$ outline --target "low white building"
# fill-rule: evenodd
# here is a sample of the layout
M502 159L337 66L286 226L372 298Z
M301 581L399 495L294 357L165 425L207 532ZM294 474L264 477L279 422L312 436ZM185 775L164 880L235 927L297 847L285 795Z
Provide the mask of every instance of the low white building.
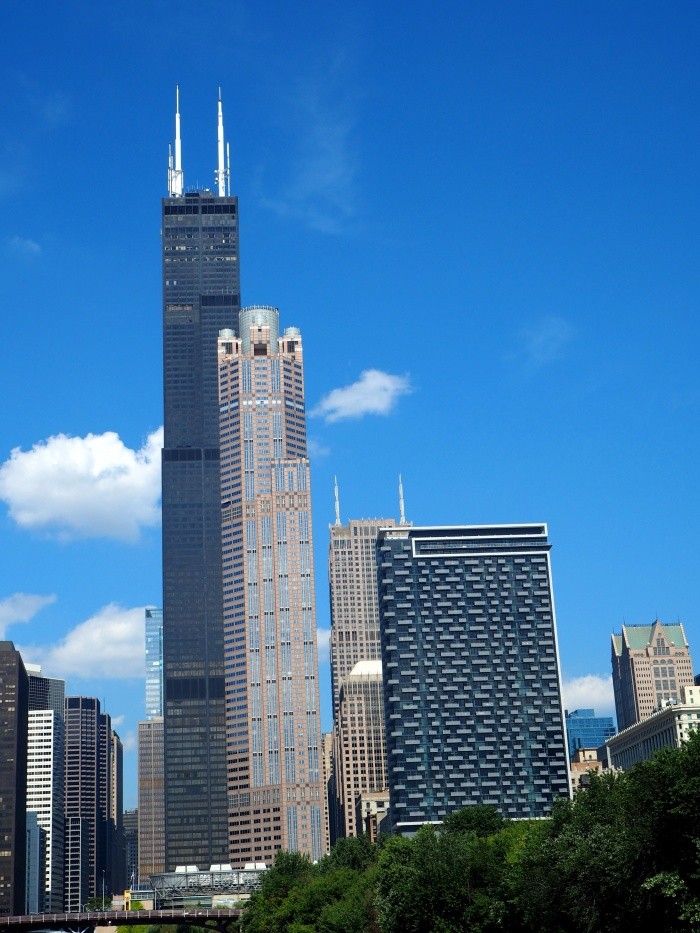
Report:
M649 759L660 748L678 748L687 740L692 732L700 729L700 687L692 686L681 687L681 703L665 706L655 711L647 718L623 730L606 741L610 768L626 771L637 763Z

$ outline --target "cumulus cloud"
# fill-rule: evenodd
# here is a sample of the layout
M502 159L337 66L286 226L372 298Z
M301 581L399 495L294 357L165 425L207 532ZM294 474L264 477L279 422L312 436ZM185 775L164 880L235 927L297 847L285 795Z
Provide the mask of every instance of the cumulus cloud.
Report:
M330 448L324 445L314 438L308 436L307 441L307 451L309 458L316 459L330 455Z
M151 434L139 451L128 448L114 432L75 438L61 433L36 444L27 452L16 447L0 468L0 497L8 506L11 517L20 527L43 530L62 540L104 537L132 543L138 541L141 527L155 525L159 522L160 468L160 450L163 440L162 427Z
M329 649L331 630L323 628L317 628L317 638L318 658L320 663L326 663L329 659Z
M543 318L520 331L519 337L521 348L520 352L526 365L531 368L537 368L560 359L564 356L565 349L574 335L574 329L571 324L562 317L552 315Z
M311 414L315 416L323 417L326 422L333 422L346 419L358 418L367 414L388 415L400 397L411 391L410 382L408 375L393 375L373 368L362 372L359 379L350 385L334 389L322 398Z
M593 674L589 674L568 679L564 677L562 685L563 701L565 708L571 711L583 708L594 708L597 715L607 715L614 714L615 710L612 677Z
M26 256L35 256L41 253L41 246L35 240L16 235L11 237L7 238L7 243L11 250Z
M126 609L114 604L108 604L90 618L74 627L62 640L52 645L30 645L19 648L23 658L31 663L39 663L46 675L64 678L73 677L84 679L110 679L115 680L145 677L145 658L144 607Z
M137 750L137 737L135 733L129 731L122 739L122 743L124 753L130 753Z
M16 593L0 601L0 638L4 638L8 628L15 623L31 621L40 610L56 601L56 595L43 596L39 595L22 593Z

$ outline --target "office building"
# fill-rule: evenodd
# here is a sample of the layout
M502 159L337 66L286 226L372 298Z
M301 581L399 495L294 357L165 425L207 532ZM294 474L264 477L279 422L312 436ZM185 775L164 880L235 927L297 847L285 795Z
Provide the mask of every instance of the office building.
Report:
M2 844L0 851L0 915L18 915L23 913L25 906L26 882L26 785L28 718L28 677L21 657L11 641L0 641L0 801L0 837Z
M220 99L218 107L218 163L216 191L187 191L184 184L178 99L174 153L170 156L168 195L162 203L164 398L164 448L162 454L163 632L166 825L166 866L197 864L201 869L227 860L227 823L225 717L223 642L218 398L217 393L217 335L222 328L237 328L240 303L237 199L228 194L228 170L224 168L223 129Z
M700 687L684 685L680 688L678 702L670 703L659 708L643 719L625 728L606 742L609 766L619 770L627 770L637 763L647 760L662 748L678 748L690 738L691 733L700 729Z
M364 660L357 663L341 683L334 735L334 752L333 757L337 786L338 822L344 836L354 836L363 832L356 820L356 803L360 794L380 794L387 789L385 728L383 717L382 669L380 660Z
M163 613L161 609L151 608L145 608L145 664L146 668L145 689L146 719L151 719L163 716Z
M570 793L547 529L545 524L403 528L380 530L378 540L379 598L390 811L388 817L394 832L409 834L425 823L440 821L448 814L471 804L495 805L505 818L537 818L549 815L554 800Z
M621 731L634 724L645 719L662 706L679 702L681 687L694 685L692 661L683 625L679 623L665 624L656 619L651 625L623 625L621 633L612 635L611 642L612 675L618 728Z
M26 882L24 914L29 915L43 912L43 905L45 896L46 834L39 824L36 811L26 810L26 863L25 874Z
M134 808L125 810L123 818L125 841L125 854L126 866L127 886L131 888L136 885L138 874L138 809Z
M231 330L223 330L219 339L219 403L221 415L221 503L223 553L229 816L229 860L233 864L272 863L276 850L300 851L317 860L325 851L320 765L320 728L309 466L306 445L302 339L297 328L287 328L280 337L278 310L257 306L241 311L239 337Z
M146 882L151 874L159 874L165 872L165 803L163 761L163 717L158 717L138 723L138 865L136 877L137 883Z
M596 716L594 709L580 709L569 712L565 710L565 719L569 757L572 761L578 749L596 749L604 745L607 739L615 734L615 728L612 717Z
M65 818L66 822L65 873L65 908L69 911L79 910L91 897L105 898L107 904L115 885L121 887L118 828L121 824L121 817L117 820L114 808L121 807L122 789L113 783L121 783L121 742L112 730L110 715L101 711L99 700L91 697L70 696L65 699Z
M29 681L28 748L27 779L27 809L36 813L39 827L43 830L45 841L45 873L41 911L58 912L63 910L64 890L64 807L65 751L64 719L65 707L65 684L63 680L45 677L38 665L26 664Z

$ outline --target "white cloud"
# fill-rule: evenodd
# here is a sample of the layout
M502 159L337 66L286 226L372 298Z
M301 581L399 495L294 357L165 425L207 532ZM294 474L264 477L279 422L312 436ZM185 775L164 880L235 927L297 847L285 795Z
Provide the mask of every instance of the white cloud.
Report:
M316 439L311 437L307 437L307 451L309 458L316 459L330 455L330 448L329 448L321 443Z
M615 711L612 676L589 674L568 679L563 678L562 689L564 707L570 711L583 708L593 708L597 715L614 715Z
M76 626L58 643L44 646L32 645L21 647L20 652L26 661L40 664L45 675L63 678L75 677L82 679L110 679L114 680L140 678L145 676L144 607L126 609L114 604L108 604L90 618Z
M0 601L0 638L4 638L7 629L15 623L28 622L44 607L56 602L56 595L45 596L21 593L16 593Z
M329 649L331 630L323 628L317 628L317 638L318 658L320 663L326 663L329 659Z
M326 422L333 422L345 419L359 418L367 414L387 415L393 408L400 397L411 391L409 376L393 375L373 368L362 372L359 379L350 385L334 389L322 398L311 414L315 416L323 417Z
M521 354L526 365L531 368L537 368L560 359L564 356L565 348L574 336L574 327L562 317L552 315L543 318L528 327L521 330L519 335L521 346Z
M25 528L44 530L62 540L82 538L105 537L128 542L138 542L141 527L155 525L159 522L160 470L160 452L163 437L161 428L150 434L140 451L128 448L114 432L75 438L61 433L36 444L27 453L16 447L0 468L0 499L7 503L11 516L17 524Z
M128 732L122 738L123 751L126 753L131 753L137 749L137 738L136 734L132 732ZM112 719L112 723L114 724L114 719Z
M16 235L11 237L7 238L7 244L12 250L26 256L34 256L41 253L41 246L35 240Z

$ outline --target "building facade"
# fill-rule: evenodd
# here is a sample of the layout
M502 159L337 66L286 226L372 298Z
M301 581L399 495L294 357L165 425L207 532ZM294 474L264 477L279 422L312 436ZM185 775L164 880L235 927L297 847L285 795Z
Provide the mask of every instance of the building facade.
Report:
M380 618L391 826L395 832L410 833L423 823L441 821L447 814L470 804L495 805L505 818L534 818L547 816L555 799L570 794L547 529L545 524L524 525L399 528L380 531L378 541Z
M162 716L138 723L138 866L136 878L137 883L145 882L153 874L159 874L165 872L165 804L163 762L163 749L164 741Z
M146 667L145 690L146 719L151 719L163 716L163 610L149 607L145 609L145 663Z
M607 739L615 734L615 728L612 717L596 716L594 709L580 709L569 712L565 710L565 718L569 756L572 761L578 749L596 749L604 745Z
M279 334L279 316L276 308L256 306L241 311L239 336L230 328L219 336L219 381L221 490L229 812L229 859L232 864L271 863L280 848L320 858L325 852L320 765L320 725L309 463L307 455L301 333L292 327Z
M163 630L166 865L197 864L201 869L227 860L227 784L223 645L219 433L217 386L217 335L222 328L236 329L240 304L237 198L228 196L223 165L223 126L219 101L219 184L216 191L185 191L181 159L179 104L176 119L175 153L169 170L169 195L162 203L162 257L164 380L164 448L162 454Z
M665 624L656 619L651 625L624 625L620 634L613 634L611 640L612 673L618 729L621 731L634 724L645 719L655 711L669 703L674 704L678 702L682 687L694 685L692 661L683 625L679 623Z
M0 915L21 915L25 908L26 884L26 804L27 786L26 781L28 729L28 677L21 657L11 641L0 641L0 801L0 838L2 842L0 849Z
M45 873L41 911L59 912L63 910L64 882L65 732L65 681L43 676L39 666L26 664L29 681L28 759L27 768L27 809L36 813L39 826L45 834Z
M124 810L124 816L123 821L124 825L127 886L131 888L136 886L138 875L138 808Z
M338 791L338 821L344 837L358 835L363 831L356 818L356 806L358 797L363 794L377 795L387 789L386 749L383 704L382 668L380 660L365 660L357 663L341 683L334 738L334 762Z
M627 727L606 742L609 766L619 770L627 770L637 763L650 759L660 748L678 748L690 737L691 733L700 729L700 687L683 685L680 689L679 703L669 703L642 720Z

